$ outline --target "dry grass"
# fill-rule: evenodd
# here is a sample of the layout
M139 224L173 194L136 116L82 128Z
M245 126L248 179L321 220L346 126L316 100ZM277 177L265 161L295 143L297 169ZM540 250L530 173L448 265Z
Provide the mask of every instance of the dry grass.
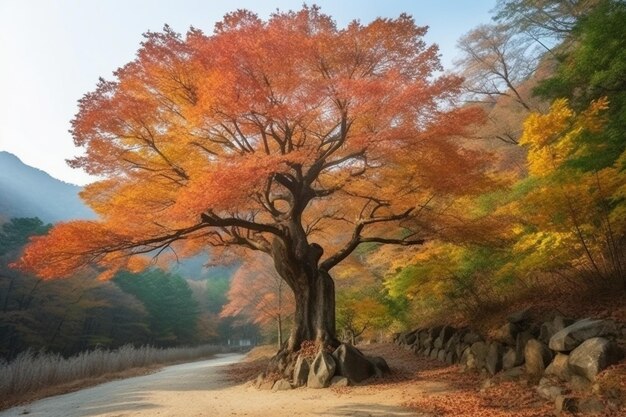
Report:
M10 362L0 360L0 410L19 404L48 396L72 391L111 380L145 374L158 369L158 365L189 361L207 357L223 351L222 347L209 345L194 347L186 347L163 349L147 346L137 348L128 345L112 351L99 349L84 352L78 355L66 358L58 354L45 353L23 352Z

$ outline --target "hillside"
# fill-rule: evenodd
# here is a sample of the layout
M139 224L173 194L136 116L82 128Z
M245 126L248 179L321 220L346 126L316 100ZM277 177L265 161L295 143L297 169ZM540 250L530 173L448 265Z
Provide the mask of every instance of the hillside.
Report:
M8 152L0 151L0 217L6 219L14 217L39 217L45 222L55 222L73 219L90 219L95 218L95 214L82 202L78 194L81 190L81 187L58 180L43 171L25 164L16 156Z

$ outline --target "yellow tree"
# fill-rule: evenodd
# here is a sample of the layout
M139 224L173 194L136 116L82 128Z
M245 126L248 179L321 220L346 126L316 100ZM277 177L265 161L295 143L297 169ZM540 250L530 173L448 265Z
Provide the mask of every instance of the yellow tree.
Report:
M103 279L119 268L141 269L148 263L142 256L175 252L176 256L190 256L211 248L214 258L239 249L263 251L271 255L277 272L294 293L296 305L287 351L297 351L305 339L336 345L334 284L329 272L363 243L420 245L437 230L439 220L455 206L455 197L480 190L485 185L484 162L479 154L462 148L455 138L483 117L478 110L455 107L461 79L437 75L440 67L437 48L422 41L427 28L416 26L412 18L404 14L396 19L378 19L366 25L355 21L342 29L315 7L293 12L277 13L265 22L246 10L228 14L210 36L192 28L184 38L167 27L160 33L148 33L134 61L115 72L115 81L102 81L79 102L79 111L71 126L76 145L86 149L86 154L71 161L71 165L106 178L87 187L81 196L100 216L100 221L60 223L45 237L32 241L19 265L46 278L65 276L88 264L104 269Z

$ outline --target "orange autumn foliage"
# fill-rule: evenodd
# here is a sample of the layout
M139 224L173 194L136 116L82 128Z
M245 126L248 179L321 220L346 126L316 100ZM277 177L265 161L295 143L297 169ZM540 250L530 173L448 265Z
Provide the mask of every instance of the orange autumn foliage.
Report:
M265 22L246 10L230 13L209 35L193 28L183 37L166 26L162 33L148 32L134 60L116 71L114 81L100 80L96 90L83 96L71 128L76 145L84 148L86 154L70 161L72 166L105 178L86 187L81 196L100 216L99 221L58 224L49 235L33 240L17 266L46 278L65 277L89 263L111 272L123 268L139 269L147 263L137 259L146 254L192 256L209 248L240 247L270 252L272 238L288 239L287 222L301 222L309 241L315 241L325 249L326 270L346 257L359 243L370 242L409 244L422 241L440 230L454 230L463 211L463 196L484 190L487 184L485 156L461 146L458 137L484 117L478 109L457 107L461 79L441 74L437 48L422 41L427 28L417 27L411 17L402 15L396 19L378 19L365 25L355 21L342 29L315 7L293 12L278 12Z

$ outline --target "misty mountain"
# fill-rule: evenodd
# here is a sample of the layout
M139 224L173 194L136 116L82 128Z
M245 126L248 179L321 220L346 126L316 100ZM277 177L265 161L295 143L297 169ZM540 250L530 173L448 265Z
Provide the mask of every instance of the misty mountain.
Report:
M13 217L38 217L47 223L76 219L92 219L96 217L95 213L83 203L78 194L81 190L81 187L58 180L41 170L24 164L16 155L0 150L0 220L6 220Z

